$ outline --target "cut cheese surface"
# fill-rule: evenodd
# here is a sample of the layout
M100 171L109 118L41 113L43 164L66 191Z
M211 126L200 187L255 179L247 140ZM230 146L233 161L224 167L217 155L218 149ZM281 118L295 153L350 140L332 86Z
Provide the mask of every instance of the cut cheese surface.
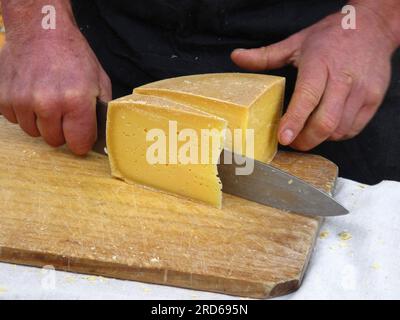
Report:
M222 192L216 164L224 143L224 130L227 125L226 121L218 117L166 99L150 96L133 94L110 102L108 107L107 126L107 148L113 176L123 179L128 182L140 184L211 204L217 207L221 207ZM190 140L189 132L201 137L203 131L214 129L215 136L210 140L205 154L200 141ZM182 158L187 160L188 154L198 155L198 162L181 162ZM155 147L163 145L167 146L165 150ZM192 148L189 153L188 144ZM172 148L176 145L176 153ZM201 161L202 154L205 161Z
M163 80L145 85L135 89L134 92L145 95L164 97L172 101L178 102L220 117L228 121L228 127L232 132L236 129L242 129L242 152L244 155L246 148L245 129L254 129L254 158L259 161L270 162L276 154L278 145L277 136L277 130L282 111L285 86L285 78L266 75L239 73L219 73L187 76ZM232 140L228 135L225 147L232 149L233 144Z

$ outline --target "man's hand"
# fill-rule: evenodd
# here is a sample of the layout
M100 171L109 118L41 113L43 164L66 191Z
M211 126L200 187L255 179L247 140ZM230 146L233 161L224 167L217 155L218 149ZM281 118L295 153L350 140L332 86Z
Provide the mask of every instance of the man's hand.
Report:
M304 151L312 149L327 139L336 140L349 139L360 133L372 118L382 103L390 81L391 69L391 57L399 43L400 35L395 32L394 24L390 24L378 13L385 9L390 11L386 18L393 17L400 20L400 1L372 1L382 6L376 8L368 6L369 0L351 3L356 7L357 19L357 30L343 30L341 23L343 15L339 13L331 16L281 42L265 47L247 50L239 49L232 53L233 62L243 68L253 71L281 68L288 63L298 67L298 76L295 91L285 114L282 119L279 130L280 143Z
M4 10L7 38L6 44L0 53L0 112L11 122L18 123L25 132L32 136L42 136L47 143L52 146L60 146L66 142L71 151L79 155L83 155L89 151L96 139L96 116L95 109L96 97L106 101L111 100L111 86L110 81L88 44L74 23L69 1L45 1L56 3L57 12L57 23L56 30L41 30L41 8L37 1L22 1L21 6L25 3L30 3L29 16L21 18L17 21L16 13L6 6ZM29 26L22 27L21 20Z

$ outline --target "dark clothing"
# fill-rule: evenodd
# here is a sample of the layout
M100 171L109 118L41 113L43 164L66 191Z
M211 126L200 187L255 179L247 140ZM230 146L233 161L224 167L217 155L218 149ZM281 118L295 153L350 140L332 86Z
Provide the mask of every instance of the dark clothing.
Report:
M235 48L247 48L270 44L281 40L339 10L348 1L324 0L194 0L116 0L110 1L102 0L84 1L76 0L72 1L76 18L82 31L87 38L113 83L113 96L117 97L131 93L132 88L153 81L165 78L198 73L242 71L230 61L230 53ZM400 125L400 112L395 108L400 108L400 82L399 78L400 54L397 53L394 60L394 69L392 85L384 104L372 122L361 135L354 139L340 143L327 142L312 151L325 156L339 165L341 176L362 182L373 184L385 179L400 180L400 136L396 130ZM275 71L266 72L287 77L286 103L288 102L293 91L297 71L292 66Z

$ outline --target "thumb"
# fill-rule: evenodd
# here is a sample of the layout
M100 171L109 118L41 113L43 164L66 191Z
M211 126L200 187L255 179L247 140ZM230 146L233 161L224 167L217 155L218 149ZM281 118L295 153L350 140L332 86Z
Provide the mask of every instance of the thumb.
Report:
M260 71L270 69L275 69L280 68L288 64L293 63L297 53L301 46L302 38L301 34L296 34L280 42L271 45L258 48L248 49L237 49L232 52L231 58L235 64L244 69L252 71Z

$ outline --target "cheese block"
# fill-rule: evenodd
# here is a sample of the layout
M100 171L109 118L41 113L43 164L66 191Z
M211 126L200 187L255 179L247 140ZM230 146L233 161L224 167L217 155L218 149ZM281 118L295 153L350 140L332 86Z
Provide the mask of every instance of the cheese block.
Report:
M228 124L224 119L190 107L161 98L150 96L133 94L109 102L107 120L107 147L112 175L131 183L136 183L211 204L221 208L222 188L217 169L217 163L224 144L225 130Z
M285 86L285 78L266 75L239 73L220 73L218 74L207 74L178 77L155 82L136 88L134 92L145 95L159 96L181 103L217 116L227 120L229 129L232 134L227 136L225 147L239 153L249 155L246 151L246 129L254 129L254 159L265 162L270 162L276 154L278 144L277 131L282 111ZM241 129L242 133L240 146L242 150L233 149L233 143L232 138L234 129Z

